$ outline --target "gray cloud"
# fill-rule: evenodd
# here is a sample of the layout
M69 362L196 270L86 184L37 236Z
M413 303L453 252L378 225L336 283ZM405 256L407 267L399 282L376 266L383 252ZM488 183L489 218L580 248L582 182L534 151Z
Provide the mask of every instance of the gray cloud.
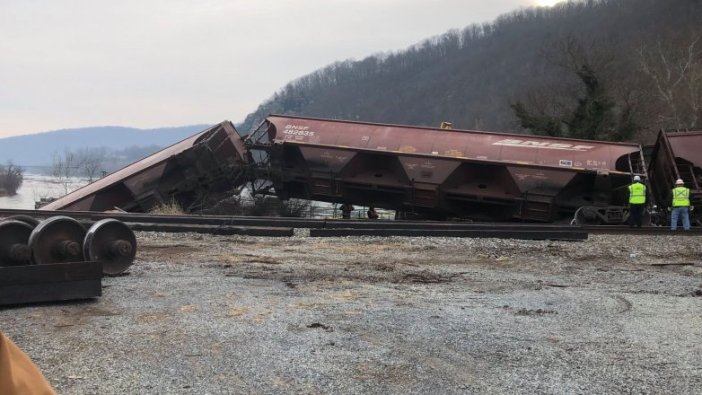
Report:
M490 21L500 14L521 7L536 4L536 0L251 0L156 0L144 1L62 0L3 0L0 5L0 136L71 127L108 124L147 127L217 122L224 119L238 121L289 81L338 60L363 57L380 52L401 50L425 38L473 23Z

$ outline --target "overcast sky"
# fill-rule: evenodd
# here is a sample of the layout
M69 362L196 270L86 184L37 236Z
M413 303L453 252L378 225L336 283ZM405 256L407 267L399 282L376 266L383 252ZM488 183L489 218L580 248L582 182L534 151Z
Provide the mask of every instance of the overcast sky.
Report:
M338 60L363 58L376 53L401 50L426 38L476 22L491 21L500 14L522 7L555 3L549 0L0 0L0 137L65 128L105 125L131 126L144 128L218 122L227 119L238 122L288 82Z

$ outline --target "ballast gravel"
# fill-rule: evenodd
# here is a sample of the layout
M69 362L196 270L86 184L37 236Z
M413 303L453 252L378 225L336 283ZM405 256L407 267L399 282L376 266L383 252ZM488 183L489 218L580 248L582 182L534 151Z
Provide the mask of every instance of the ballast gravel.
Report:
M291 238L138 233L139 253L128 275L103 279L103 296L97 300L12 307L0 309L0 328L33 358L59 394L326 394L330 393L387 394L702 394L702 246L698 237L594 235L584 242L529 241L485 239L388 237L310 238L303 229Z

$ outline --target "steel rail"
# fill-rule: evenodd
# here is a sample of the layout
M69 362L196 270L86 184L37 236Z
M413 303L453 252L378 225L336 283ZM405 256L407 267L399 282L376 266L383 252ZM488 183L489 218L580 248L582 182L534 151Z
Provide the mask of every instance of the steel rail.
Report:
M454 237L477 238L495 238L506 239L539 240L579 241L586 240L588 236L587 232L580 230L568 230L564 231L544 230L506 230L500 229L466 230L402 229L310 229L310 237L335 237L358 236L374 236L385 237L396 236L419 237Z
M196 233L222 235L238 235L255 236L278 237L290 237L294 235L294 229L289 227L252 227L230 226L219 226L180 224L141 223L130 223L126 224L134 231L145 231L175 233L185 233L189 232Z
M324 219L281 217L226 216L210 215L164 215L136 213L89 212L79 211L55 211L8 209L0 209L0 218L15 215L26 215L37 218L46 218L58 215L63 215L83 220L91 220L95 221L106 218L113 218L126 223L176 224L238 226L288 227L318 229L362 228L383 229L438 229L453 230L490 229L495 228L521 230L557 230L579 228L568 225L523 223L488 223L466 222L414 221L370 220L361 219L355 220Z
M53 211L44 210L0 209L0 217L5 217L13 215L26 215L37 218L46 218L58 215L63 215L78 219L97 220L108 218L113 218L126 223L148 223L206 225L248 226L314 228L320 228L324 227L325 220L300 218L270 217L225 216L209 215L165 215L138 213L108 212L69 211L57 210Z
M589 234L619 234L642 235L679 236L702 236L702 228L698 227L693 227L688 231L684 231L680 226L677 231L672 231L669 227L655 226L647 226L639 228L633 228L626 226L596 225L586 225L583 227Z
M674 232L665 227L650 226L639 228L632 228L625 226L601 225L591 225L579 226L556 224L522 223L490 223L421 221L367 220L363 219L353 220L271 217L230 216L214 215L163 215L139 213L29 210L15 209L0 209L0 219L14 215L26 215L40 219L58 215L70 216L88 224L106 218L114 218L126 223L136 230L148 230L168 232L191 232L222 234L238 234L261 235L281 236L291 233L291 228L323 229L328 230L339 229L386 230L428 231L489 231L493 230L526 232L561 231L584 231L591 234L671 235L678 236L702 236L702 227L694 227L689 231L678 230Z

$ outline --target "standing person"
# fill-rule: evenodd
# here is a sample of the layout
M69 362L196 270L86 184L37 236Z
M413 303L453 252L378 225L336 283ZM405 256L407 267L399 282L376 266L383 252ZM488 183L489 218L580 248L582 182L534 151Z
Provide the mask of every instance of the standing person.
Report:
M342 214L342 218L345 219L350 219L351 217L351 213L354 209L354 208L351 204L347 203L344 203L341 207Z
M681 215L684 230L689 230L690 228L689 212L690 204L690 190L684 186L684 183L682 179L677 179L675 183L675 188L672 189L672 200L671 223L671 230L675 231L677 228L678 219Z
M635 226L639 228L642 226L642 218L646 200L646 186L640 182L641 178L638 175L633 178L634 182L628 187L630 195L629 198L629 220L628 218L629 227L633 227Z
M367 212L367 215L369 219L378 219L379 217L378 213L375 210L373 206L369 206L369 208Z

